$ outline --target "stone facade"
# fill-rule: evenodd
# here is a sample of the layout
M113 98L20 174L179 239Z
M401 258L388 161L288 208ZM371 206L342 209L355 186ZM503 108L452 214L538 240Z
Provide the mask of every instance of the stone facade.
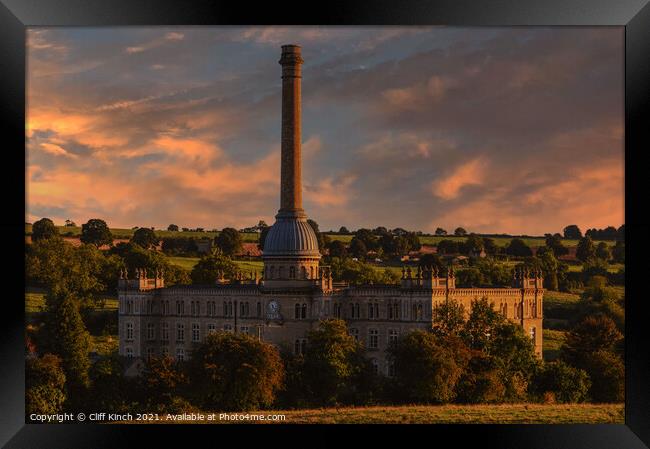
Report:
M193 345L203 340L208 333L219 331L248 333L275 345L297 353L304 351L308 334L322 319L341 318L347 322L351 334L363 343L378 372L392 374L386 359L386 350L391 340L415 329L431 329L433 308L442 301L457 300L469 311L473 300L485 297L507 318L521 324L534 341L536 353L542 355L542 303L544 290L540 273L518 273L511 288L486 289L456 288L453 270L442 274L430 269L412 273L410 269L404 271L400 285L377 285L347 286L334 282L329 267L321 266L317 238L302 207L301 186L300 110L302 53L297 45L282 46L282 87L281 204L274 224L267 234L263 251L264 271L260 279L256 274L246 278L240 274L233 280L215 279L214 284L165 287L162 274L137 270L133 273L122 273L118 283L119 315L119 354L135 360L127 372L134 375L146 357L167 355L180 359L190 358Z

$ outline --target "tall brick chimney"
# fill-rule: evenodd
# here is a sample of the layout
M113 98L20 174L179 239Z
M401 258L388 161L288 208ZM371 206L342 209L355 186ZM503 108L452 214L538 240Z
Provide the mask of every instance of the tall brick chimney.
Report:
M293 213L302 214L301 161L301 65L303 61L300 47L296 45L283 45L280 63L282 67L282 117L281 140L281 198L280 213Z

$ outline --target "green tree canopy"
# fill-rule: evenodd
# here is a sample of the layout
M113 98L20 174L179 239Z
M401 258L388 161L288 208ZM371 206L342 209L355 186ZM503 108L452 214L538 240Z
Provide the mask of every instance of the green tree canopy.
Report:
M362 348L355 338L349 335L345 321L336 319L328 319L320 322L317 328L309 332L307 338L307 346L304 358L304 377L309 393L316 405L333 405L353 401L363 389L363 379L367 379L371 371L371 367L364 357Z
M152 229L148 228L138 228L134 233L130 241L146 249L155 248L158 244L160 240Z
M437 227L435 231L435 235L439 235L437 236L443 235L447 235L447 231L444 229L440 227Z
M456 336L460 334L463 329L465 321L465 307L459 302L453 298L446 301L437 303L433 308L432 313L433 333L439 337Z
M42 414L54 414L62 412L66 397L65 388L66 378L64 370L62 368L62 361L60 357L52 354L46 354L40 358L28 358L25 363L25 412L28 417L31 413Z
M143 370L138 379L138 384L140 392L144 400L144 403L148 410L164 413L172 413L186 411L177 407L184 404L184 400L182 400L180 394L188 385L188 377L178 362L168 356L166 357L152 357L148 359Z
M578 244L576 250L576 257L583 262L595 258L596 250L592 239L588 236L581 238Z
M452 401L455 396L455 387L462 374L462 367L459 366L452 350L441 344L440 340L432 333L420 330L416 330L402 335L395 344L388 348L387 355L389 362L394 364L395 374L395 381L397 389L402 392L402 401L409 403L446 403Z
M33 242L40 240L47 239L59 236L58 230L52 221L48 218L42 218L34 223L32 226L32 233L31 238Z
M578 226L574 224L575 225L569 225L564 228L563 232L564 238L569 239L581 239L582 237L582 233Z
M237 266L229 257L217 252L217 253L204 256L199 261L193 268L190 275L193 284L214 284L221 273L227 278L234 278L237 271Z
M241 251L243 247L241 234L234 228L224 228L215 238L215 243L221 250L224 254L228 256L232 256Z
M167 228L168 231L173 232L178 232L179 230L179 226L175 224L170 224Z
M80 240L84 243L92 244L98 247L105 245L112 245L113 237L105 221L100 219L90 219L88 222L82 225Z
M555 401L561 403L576 403L583 402L588 399L588 393L591 386L591 382L586 371L568 365L560 360L544 363L537 371L534 376L532 383L531 393L542 399L548 394L552 394Z
M278 350L273 346L246 334L234 334L223 332L208 334L202 343L198 344L192 352L192 357L188 364L188 369L192 391L195 402L210 410L230 410L234 411L251 410L272 406L278 391L282 386L284 377L284 368Z
M467 235L467 231L463 228L461 227L457 227L454 231L454 235L457 236L463 236Z
M91 345L90 336L83 322L77 306L77 301L70 292L60 291L56 293L49 293L46 297L46 310L44 331L45 335L41 343L42 351L57 355L61 358L63 371L65 372L69 398L73 408L84 400L84 395L89 385L89 376L88 371L90 366L89 353Z
M349 248L349 252L355 257L359 259L364 259L367 255L368 249L363 241L355 236L351 240Z
M604 242L600 242L597 246L596 248L595 255L597 258L605 261L609 261L611 259L612 255L608 245Z
M517 238L513 238L510 242L505 251L508 255L524 257L528 256L532 256L532 251L528 245L521 239Z

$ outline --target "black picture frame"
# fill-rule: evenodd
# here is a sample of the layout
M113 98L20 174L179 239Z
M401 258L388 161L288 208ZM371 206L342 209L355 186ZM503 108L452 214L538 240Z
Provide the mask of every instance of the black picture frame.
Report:
M207 437L216 444L226 444L225 438L236 438L245 444L269 444L270 432L290 430L273 438L273 443L341 444L340 427L306 426L259 426L257 432L237 426L199 426L44 425L24 423L24 303L19 299L24 295L24 268L14 261L24 260L25 162L20 150L25 144L26 27L39 26L238 25L386 25L514 26L625 26L625 220L627 232L626 289L626 396L624 425L457 425L378 427L354 430L354 440L367 446L388 436L416 444L452 444L460 447L471 440L484 447L512 448L641 448L650 446L650 357L645 305L650 253L650 222L646 208L649 202L645 195L649 185L644 151L650 151L650 0L491 0L424 1L420 0L331 1L320 5L311 3L263 2L254 5L242 2L161 0L0 0L0 80L3 170L0 179L4 204L0 221L0 231L8 254L2 271L4 280L0 333L0 386L0 443L10 448L43 447L129 447L141 438L146 438L146 445L165 447L176 440L199 445L199 438Z

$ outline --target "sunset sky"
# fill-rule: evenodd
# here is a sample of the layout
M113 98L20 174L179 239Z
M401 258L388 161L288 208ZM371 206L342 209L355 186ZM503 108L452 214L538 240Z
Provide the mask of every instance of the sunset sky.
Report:
M103 218L112 227L154 226L162 229L172 222L182 227L224 228L252 226L262 219L271 224L279 206L281 68L278 63L281 45L291 43L303 46L303 194L305 211L325 229L386 226L431 232L439 226L451 231L458 225L477 232L541 235L574 223L582 228L620 226L624 221L623 100L623 28L278 27L130 27L126 28L33 28L28 31L27 92L27 222L47 216L60 225L66 218L81 224L91 218Z

